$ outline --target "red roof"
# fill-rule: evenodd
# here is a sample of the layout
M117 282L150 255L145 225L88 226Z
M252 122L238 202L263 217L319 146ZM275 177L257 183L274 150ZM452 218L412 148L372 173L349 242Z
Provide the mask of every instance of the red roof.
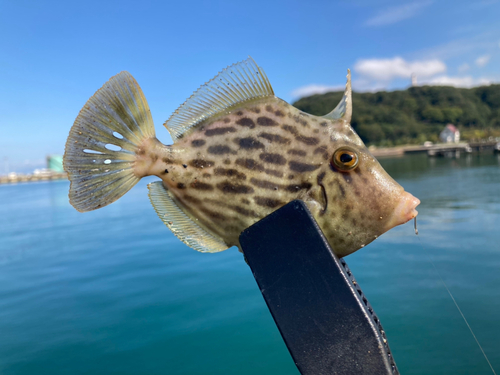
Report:
M446 127L448 129L453 132L457 132L458 130L454 125L450 123L451 124L447 124Z

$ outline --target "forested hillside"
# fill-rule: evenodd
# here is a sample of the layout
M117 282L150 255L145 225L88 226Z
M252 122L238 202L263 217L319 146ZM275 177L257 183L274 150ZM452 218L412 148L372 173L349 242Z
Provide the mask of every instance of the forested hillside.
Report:
M490 136L500 136L500 85L492 85L468 89L440 86L430 86L412 87L402 91L367 93L353 93L353 114L352 125L365 143L382 146L387 146L412 143L422 143L427 140L436 142L440 132L447 123L452 123L458 127L461 132L461 139L471 139L484 138ZM317 115L324 115L332 110L340 100L343 92L331 92L325 94L306 97L297 101L293 105L306 112Z

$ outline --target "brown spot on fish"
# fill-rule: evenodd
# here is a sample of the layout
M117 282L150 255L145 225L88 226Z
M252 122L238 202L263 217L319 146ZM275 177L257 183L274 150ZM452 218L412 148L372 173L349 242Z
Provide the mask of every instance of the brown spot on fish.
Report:
M243 149L259 149L264 148L264 144L263 144L254 138L252 137L246 137L248 138L235 139L234 141L239 144L239 146Z
M285 187L285 190L289 192L297 192L300 190L304 189L309 190L312 186L312 184L307 182L304 182L300 184L292 184Z
M323 145L324 146L320 146L315 149L313 153L314 155L325 152L327 149L327 147Z
M211 178L211 174L207 173L203 173L202 176L204 178Z
M231 120L228 118L224 118L223 121L225 123L229 123Z
M269 175L270 175L281 178L282 176L283 178L283 173L279 171L270 169L265 169L264 172L265 173Z
M229 208L240 214L248 217L252 217L256 218L260 216L255 212L256 211L246 209L242 207L238 206L229 206Z
M327 147L323 145L324 146L317 147L314 151L314 155L322 153L322 156L324 160L328 160L329 158L329 156L327 151Z
M269 182L271 181L260 180L255 178L251 178L250 183L251 183L256 186L265 189L274 190L278 189L281 185L275 183Z
M293 179L294 177L294 175L288 175L288 179Z
M250 107L250 111L251 111L258 114L259 113L261 112L260 108L256 107L252 107L251 109Z
M319 124L324 127L325 127L329 124L325 121L324 121Z
M201 203L200 199L197 198L187 194L183 196L183 199L188 202L192 203L197 204Z
M259 155L260 159L268 163L280 165L285 165L286 163L286 158L279 154L271 153L263 153Z
M209 129L205 131L205 135L210 137L211 136L221 135L223 134L236 132L236 129L233 127L221 127L219 128Z
M320 142L318 138L314 137L307 137L302 135L298 135L297 137L296 135L296 140L303 143L307 145L316 145Z
M307 126L308 125L307 121L306 121L298 116L293 116L293 120L297 123L299 123L304 126Z
M244 180L246 179L246 175L243 173L239 172L235 169L215 168L214 170L214 174L220 176L235 177L235 178Z
M191 143L192 146L195 147L200 147L204 145L205 145L206 141L201 139L196 139L198 140L193 140Z
M224 182L223 182L216 185L217 188L225 193L240 194L246 194L253 193L254 189L251 187L246 185L238 184L233 184L228 181Z
M271 105L266 105L265 109L267 110L265 111L272 112L273 112L273 109Z
M240 110L236 112L236 115L241 116L243 115L243 111Z
M250 204L251 203L248 199L244 198L243 199L242 197L241 202L245 204Z
M312 164L302 163L294 161L291 161L287 164L289 164L289 168L293 171L298 172L306 172L313 171L319 168L321 166Z
M281 110L277 110L274 112L276 116L281 117L285 117L285 115Z
M307 153L306 152L302 150L291 149L286 152L291 155L306 156Z
M261 197L257 196L253 198L256 204L260 206L266 207L273 208L283 205L285 203L279 200L278 200L265 197Z
M255 122L251 119L247 117L245 117L236 121L236 124L243 126L248 127L251 129L253 129L255 126Z
M345 190L343 186L342 185L342 184L337 185L339 186L340 194L341 192L342 197L345 197Z
M257 118L257 123L262 126L278 126L279 124L277 122L270 118L263 116Z
M288 144L292 141L290 139L283 137L277 134L265 133L260 133L259 136L260 137L265 139L272 143Z
M180 189L185 189L186 187L187 186L183 183L178 182L180 183L177 184L177 188Z
M161 159L163 160L162 161L166 164L176 164L177 162L176 160L168 158L169 157L165 157Z
M226 159L222 162L226 165L232 164L231 163L230 159Z
M341 174L344 179L347 183L351 183L352 181L352 176L348 173L341 172L340 174Z
M235 163L235 164L243 167L247 169L252 170L263 171L264 169L264 167L259 163L252 159L237 159Z
M222 220L226 220L227 218L219 212L215 212L208 209L204 207L200 207L199 209L208 216L213 219Z
M316 134L320 133L319 132L319 129L315 129L312 131Z
M210 191L214 189L213 185L201 182L198 179L190 184L191 187L197 190Z
M211 167L215 164L213 163L215 162L202 159L194 159L189 162L189 166L190 165L196 168L201 168L199 169Z
M229 146L221 145L214 145L216 146L212 146L208 147L207 151L209 154L222 155L232 153L234 153L235 152L228 147Z
M296 136L299 134L297 130L294 126L288 125L284 124L286 125L283 125L282 127L284 130L289 132Z

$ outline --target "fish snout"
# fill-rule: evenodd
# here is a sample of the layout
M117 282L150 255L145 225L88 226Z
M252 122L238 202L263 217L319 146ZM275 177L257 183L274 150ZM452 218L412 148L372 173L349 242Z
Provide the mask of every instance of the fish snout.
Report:
M407 192L403 192L399 202L395 209L391 218L389 221L387 230L399 225L403 224L415 218L418 214L416 207L420 204L420 200L411 194Z

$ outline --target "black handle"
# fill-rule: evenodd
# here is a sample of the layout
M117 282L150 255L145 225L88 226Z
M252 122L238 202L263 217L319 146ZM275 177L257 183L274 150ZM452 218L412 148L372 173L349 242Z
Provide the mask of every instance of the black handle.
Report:
M334 254L313 217L302 201L293 201L245 230L240 237L241 247L269 309L297 367L302 375L341 374L399 374L392 356L381 324L345 262Z

